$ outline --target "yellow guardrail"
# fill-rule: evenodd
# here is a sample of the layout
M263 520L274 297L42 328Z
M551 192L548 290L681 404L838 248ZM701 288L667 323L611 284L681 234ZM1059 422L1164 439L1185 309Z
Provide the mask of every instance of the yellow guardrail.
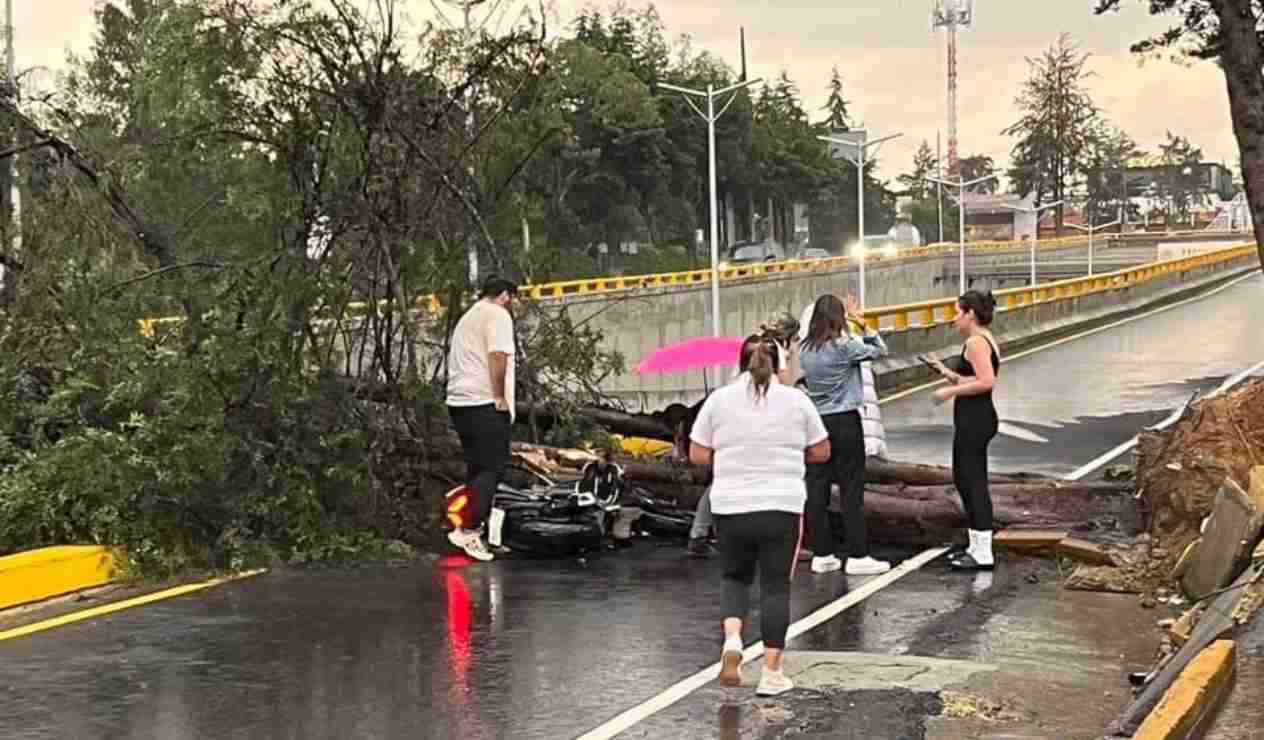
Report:
M639 289L697 285L710 283L712 270L705 268L696 270L651 274L582 279L520 286L520 295L540 300L613 293ZM803 273L846 268L853 263L853 257L839 256L830 258L765 262L724 268L719 271L719 280L727 282L771 275ZM956 241L902 249L894 256L867 254L866 264L872 265L958 253L960 246ZM967 243L967 252L993 252L1030 249L1031 241L988 241ZM1087 244L1088 236L1076 235L1068 237L1036 241L1036 249L1041 251L1065 248ZM151 338L160 326L183 322L182 316L138 320L140 335ZM418 297L415 302L423 310L436 314L442 307L438 296L431 294ZM1207 232L1185 232L1155 233L1154 237L1173 238ZM348 311L364 311L368 306L367 301L348 304ZM390 301L380 300L377 308L385 308Z
M1079 296L1147 282L1163 275L1233 260L1245 256L1258 254L1255 244L1246 244L1148 264L1107 273L1018 288L1002 289L993 293L999 306L1008 309L1054 300ZM873 329L888 325L898 330L918 326L927 326L952 320L956 310L956 296L940 299L871 309L864 312L865 324Z

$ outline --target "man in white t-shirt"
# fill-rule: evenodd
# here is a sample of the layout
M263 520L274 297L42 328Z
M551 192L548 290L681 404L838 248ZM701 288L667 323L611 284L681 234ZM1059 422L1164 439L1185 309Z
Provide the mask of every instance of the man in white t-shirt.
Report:
M467 521L448 534L449 541L475 559L489 561L494 557L482 540L480 529L491 511L494 495L510 459L511 426L515 415L514 396L514 363L515 349L513 320L509 310L518 287L507 279L494 276L484 281L478 301L459 319L452 336L448 360L447 407L460 440L467 465L467 484L472 493Z

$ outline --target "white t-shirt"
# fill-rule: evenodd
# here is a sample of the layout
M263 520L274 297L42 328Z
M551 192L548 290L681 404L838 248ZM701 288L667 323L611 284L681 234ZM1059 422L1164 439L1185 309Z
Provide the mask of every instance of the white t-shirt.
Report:
M514 376L515 359L513 319L505 308L486 300L478 300L459 320L453 333L448 359L447 405L461 407L490 404L494 402L488 355L493 351L508 354L505 381L505 395L512 419L515 413Z
M804 450L828 438L828 434L814 405L805 394L779 384L774 375L765 398L756 400L747 374L732 383L714 391L703 405L692 428L691 440L714 451L714 480L710 491L712 511L720 516L763 511L781 511L801 515L806 498Z

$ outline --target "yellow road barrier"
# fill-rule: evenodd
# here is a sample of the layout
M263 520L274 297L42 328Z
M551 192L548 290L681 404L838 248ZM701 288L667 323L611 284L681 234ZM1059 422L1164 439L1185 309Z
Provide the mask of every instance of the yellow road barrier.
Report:
M108 548L97 546L57 546L25 552L0 558L0 610L106 584L115 579L118 570L114 555Z

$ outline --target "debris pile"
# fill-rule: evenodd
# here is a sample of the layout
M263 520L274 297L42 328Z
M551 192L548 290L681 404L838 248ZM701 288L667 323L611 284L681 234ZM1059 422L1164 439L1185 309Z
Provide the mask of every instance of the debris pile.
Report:
M1252 469L1264 464L1264 378L1253 379L1228 392L1192 403L1177 422L1163 431L1143 431L1138 440L1135 471L1136 494L1148 519L1148 532L1113 552L1118 568L1089 564L1077 569L1068 580L1067 587L1141 594L1144 606L1166 603L1177 605L1202 598L1231 582L1246 564L1264 525L1264 471L1259 482L1252 481Z

